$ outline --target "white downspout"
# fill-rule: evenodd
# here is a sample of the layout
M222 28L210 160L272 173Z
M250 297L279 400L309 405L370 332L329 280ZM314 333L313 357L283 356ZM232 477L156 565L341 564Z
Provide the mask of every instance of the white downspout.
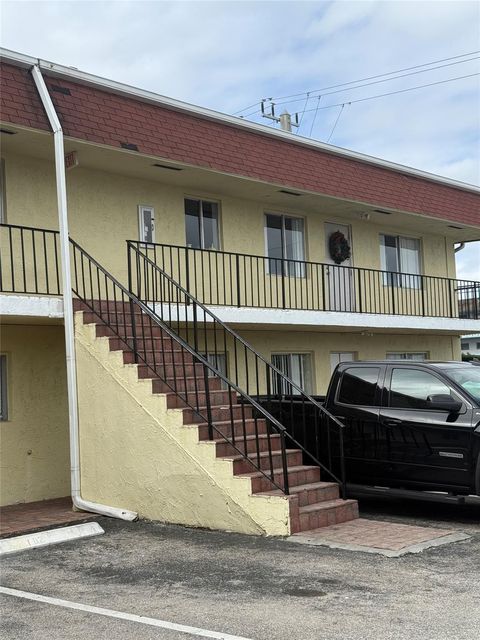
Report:
M41 72L39 66L34 65L31 70L32 75L52 129L54 140L57 198L59 225L64 314L67 382L69 419L70 458L71 472L71 490L72 502L76 508L130 521L136 520L137 516L135 512L99 504L85 500L81 496L78 410L74 332L74 320L72 295L68 222L63 133L62 128Z

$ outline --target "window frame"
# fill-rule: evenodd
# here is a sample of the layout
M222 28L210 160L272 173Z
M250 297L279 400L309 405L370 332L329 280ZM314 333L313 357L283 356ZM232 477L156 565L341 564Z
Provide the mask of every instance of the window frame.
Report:
M423 243L422 237L409 235L408 236L397 233L381 232L379 235L380 258L381 270L383 274L382 280L383 286L392 286L397 288L412 289L420 289L422 284L422 278L424 274ZM407 271L402 271L401 256L401 249L399 239L401 238L408 240L414 240L418 242L418 250L419 274L413 274ZM385 245L381 242L384 237L391 237L396 239L396 252L398 268L393 272L382 265L383 254L382 249ZM386 274L392 274L391 278ZM412 284L411 280L415 281Z
M226 377L228 378L228 352L223 351L215 353L215 352L210 351L206 352L203 352L203 356L207 361L211 365L219 371ZM219 366L218 368L218 359L223 357L224 365L224 370L223 372ZM208 373L208 377L214 377L215 375L209 368Z
M142 204L137 205L138 216L139 236L139 241L144 244L155 244L155 233L156 229L155 218L155 209L153 206ZM146 210L151 211L152 215L152 240L150 241L145 240L143 236L144 232L144 220L143 215Z
M413 362L426 361L430 359L430 351L406 351L404 352L386 352L386 359L392 362L398 361L405 362ZM390 355L417 355L422 353L426 357L422 360L416 360L412 358L389 358Z
M203 197L185 194L183 200L185 232L185 246L194 250L211 251L222 251L222 232L221 221L222 217L221 208L221 201L214 198ZM191 245L187 244L186 221L185 222L186 215L185 208L186 200L196 201L200 203L200 218L199 222L200 228L200 247L194 247ZM217 205L217 225L218 247L214 248L205 248L203 213L203 204L204 202Z
M297 351L293 352L281 351L270 353L270 359L273 365L282 372L285 376L290 377L278 366L274 362L274 357L282 356L288 356L290 359L294 356L300 356L309 358L309 369L308 373L311 379L307 381L307 377L305 374L305 368L302 373L303 381L309 383L303 386L291 378L307 395L313 395L315 386L314 381L314 363L313 352L309 351ZM282 388L280 395L284 396L289 395L297 395L293 393L287 394ZM272 393L279 395L278 394L278 390L272 388ZM273 386L277 385L275 380L273 381ZM291 370L291 363L290 368Z
M329 354L330 360L331 374L335 370L337 366L345 362L353 362L358 361L358 352L356 351L330 351ZM354 359L346 361L348 360L341 361L343 360L340 360L332 369L332 357L335 353L337 355L348 354L352 354Z
M266 275L306 278L306 268L304 263L308 262L307 253L307 217L302 215L289 213L273 210L264 210L263 214L264 226L264 242L266 262L265 271ZM303 235L303 259L298 261L286 257L285 230L285 218L302 220L303 226L302 237ZM267 216L276 216L281 218L282 254L282 258L276 258L268 255L268 235ZM270 268L270 260L282 260L282 273L273 273ZM290 273L284 268L285 262L292 261L294 267L300 267L294 269L295 273Z
M8 359L6 354L2 353L0 355L0 422L7 422L9 419L9 406L8 389L9 387L7 378L8 376Z

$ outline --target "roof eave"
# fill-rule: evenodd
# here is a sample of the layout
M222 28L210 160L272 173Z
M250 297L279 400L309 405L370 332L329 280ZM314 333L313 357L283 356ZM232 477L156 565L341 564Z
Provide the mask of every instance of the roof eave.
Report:
M102 89L114 93L154 104L239 128L251 131L287 142L319 150L334 155L376 166L390 171L431 181L442 185L480 194L480 187L403 165L299 136L295 134L270 128L265 125L253 123L240 118L180 101L145 90L81 71L75 68L62 65L5 49L0 47L0 56L14 65L26 68L37 65L50 76L69 79L85 85Z

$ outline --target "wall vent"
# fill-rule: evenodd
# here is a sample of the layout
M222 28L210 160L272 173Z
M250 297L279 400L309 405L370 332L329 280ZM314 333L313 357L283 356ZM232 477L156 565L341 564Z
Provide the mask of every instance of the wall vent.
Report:
M380 213L386 215L392 215L393 213L394 212L383 210L377 209L373 210L378 213Z
M158 163L155 163L151 166L155 167L173 171L182 171L182 168L173 166L170 166Z
M449 225L448 224L449 228L460 230L464 229L463 228L463 227L455 225Z
M279 192L285 194L293 196L300 197L302 194L288 190L282 189L280 189Z
M17 133L16 131L8 130L10 129L0 128L0 132L3 134L10 135L16 135Z
M54 84L50 85L50 89L55 92L60 93L64 95L71 95L71 92L69 88L60 86L58 85L52 85Z
M138 147L136 144L124 142L121 142L120 144L123 149L125 149L135 151L139 151Z

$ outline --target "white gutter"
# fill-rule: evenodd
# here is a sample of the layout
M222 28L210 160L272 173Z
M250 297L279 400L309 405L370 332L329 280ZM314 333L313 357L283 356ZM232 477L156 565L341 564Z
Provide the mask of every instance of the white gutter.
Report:
M447 186L479 194L480 190L479 186L462 182L364 154L331 145L259 124L253 123L244 119L194 105L177 100L148 91L81 71L75 68L57 64L8 50L0 47L0 57L18 66L25 67L37 66L51 76L68 79L85 85L99 88L116 94L123 95L149 103L180 111L239 128L249 130L270 137L279 138L287 142L316 149L332 154L387 169L401 174L414 176Z
M54 141L58 213L59 221L61 262L63 293L65 336L69 424L71 479L71 494L73 503L75 507L82 510L131 521L137 519L137 513L84 500L81 496L79 441L78 406L74 333L74 320L72 295L68 222L63 133L62 128L39 67L36 63L31 70L33 78L53 131Z

